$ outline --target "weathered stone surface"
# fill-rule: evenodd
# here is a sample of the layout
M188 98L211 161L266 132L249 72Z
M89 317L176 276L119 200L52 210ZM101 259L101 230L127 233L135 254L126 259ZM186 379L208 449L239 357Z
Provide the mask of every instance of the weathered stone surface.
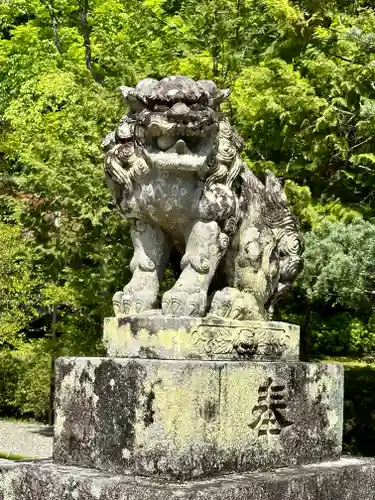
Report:
M104 331L103 340L109 357L131 357L173 359L216 359L281 360L299 360L299 326L280 322L250 321L237 321L212 316L203 318L185 317L179 318L172 316L141 314L136 316L116 318L106 318L104 322Z
M19 464L7 467L0 462L0 500L178 500L373 500L375 496L375 459L346 458L339 461L300 467L296 469L284 469L263 473L232 474L209 480L176 483L127 475L123 476L113 476L92 470L46 464Z
M220 105L229 95L229 89L221 90L211 81L195 81L185 76L170 76L159 81L148 77L134 88L120 87L130 112L123 117L115 130L107 135L102 145L106 154L104 169L108 184L121 211L130 220L134 254L130 267L133 274L129 283L114 296L115 315L132 315L158 307L159 287L166 266L171 262L176 272L181 271L176 284L162 296L162 313L168 315L203 317L209 312L221 317L243 320L271 320L275 304L290 287L302 268L301 245L298 219L291 213L282 185L270 171L265 172L266 183L261 182L244 163L241 157L243 142L220 109Z
M91 467L116 473L122 473L130 468L133 472L146 475L157 474L180 478L200 477L223 471L240 471L294 465L338 457L341 450L343 394L343 369L338 365L297 363L222 361L173 361L142 359L77 358L60 358L57 363L55 440L54 457L58 463Z

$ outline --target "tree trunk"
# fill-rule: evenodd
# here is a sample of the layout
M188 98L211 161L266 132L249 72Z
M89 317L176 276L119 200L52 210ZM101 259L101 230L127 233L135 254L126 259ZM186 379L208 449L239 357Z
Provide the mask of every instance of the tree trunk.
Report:
M214 78L218 76L219 74L218 63L220 51L217 45L214 45L212 49L212 68L213 76Z
M213 76L214 78L218 77L219 73L219 66L220 46L220 42L218 38L218 33L217 16L217 12L216 7L214 11L212 31L214 38L213 38L211 54L212 54L212 70Z
M54 403L55 381L56 352L56 335L57 311L57 306L53 304L52 313L51 333L52 343L52 351L50 361L50 387L49 402L48 421L48 425L52 426L54 422ZM57 231L56 238L56 247L59 248L60 236L60 232L61 212L57 210L54 214L54 225ZM58 277L58 271L56 272L54 278L57 283Z
M89 31L88 22L87 18L89 5L88 4L88 0L83 0L80 3L81 6L80 17L81 32L84 40L86 68L91 72L92 71L91 54L91 44Z
M87 21L87 17L89 9L89 4L88 0L83 0L79 2L81 9L79 16L81 27L81 31L83 38L83 42L85 49L86 68L90 71L92 71L91 58L91 44L89 26Z
M100 79L93 69L92 66L92 56L90 35L90 31L88 23L89 0L79 0L78 3L80 7L80 21L81 33L83 37L85 50L85 62L87 70L90 71L95 80L99 83Z
M57 308L54 304L52 312L52 323L51 328L52 332L53 350L50 360L50 389L49 400L48 423L49 426L53 426L54 422L54 408L55 376L56 357L55 352L56 331L57 313Z
M59 35L58 27L58 23L53 5L50 2L46 1L45 4L49 12L52 24L52 27L54 35L54 43L58 52L60 53L61 51L61 43Z

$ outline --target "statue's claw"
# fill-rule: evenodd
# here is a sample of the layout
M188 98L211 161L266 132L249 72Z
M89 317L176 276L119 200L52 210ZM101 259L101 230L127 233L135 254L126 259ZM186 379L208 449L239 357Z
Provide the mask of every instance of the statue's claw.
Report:
M173 288L164 294L162 302L162 311L164 315L183 316L189 316L200 317L204 316L206 308L207 298L206 294L203 292L195 292L175 290Z
M123 313L123 300L122 302L123 296L123 292L121 291L119 291L115 293L112 300L113 301L113 305L114 311L116 317L121 316Z
M145 290L139 290L133 293L126 290L126 286L123 292L116 292L113 298L113 305L115 314L117 317L120 316L136 314L156 308L157 302L157 298L156 294L151 291Z

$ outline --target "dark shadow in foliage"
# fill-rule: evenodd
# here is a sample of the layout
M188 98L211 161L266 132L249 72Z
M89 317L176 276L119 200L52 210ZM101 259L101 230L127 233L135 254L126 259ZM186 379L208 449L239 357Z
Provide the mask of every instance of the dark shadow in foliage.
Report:
M168 14L170 15L174 15L178 13L181 9L182 8L183 0L166 0L162 5L163 10Z
M0 29L0 38L6 40L10 40L12 36L12 29L20 25L25 24L28 22L33 20L36 16L30 13L25 12L14 17L11 24Z
M375 456L375 365L369 365L362 367L345 367L345 392L344 415L344 452L347 454L369 456Z
M46 425L46 426L38 428L38 429L31 432L34 434L38 434L47 437L53 437L54 435L54 427L51 425Z
M12 415L10 416L21 417L14 409L12 402L16 391L19 378L19 374L21 371L20 363L9 355L2 355L0 358L0 418Z

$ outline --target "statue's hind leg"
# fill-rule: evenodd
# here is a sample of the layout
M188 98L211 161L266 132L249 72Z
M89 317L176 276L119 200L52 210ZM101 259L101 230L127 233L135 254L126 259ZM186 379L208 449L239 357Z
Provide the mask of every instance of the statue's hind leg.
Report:
M172 289L165 293L162 300L162 306L163 314L177 315L182 316L202 316L205 314L207 305L207 295L210 284L217 268L219 262L226 248L227 241L227 237L221 232L220 228L216 222L208 222L196 221L187 232L186 241L186 251L181 261L182 273Z
M243 320L268 320L266 305L278 281L279 275L279 258L275 239L272 233L266 226L251 224L251 220L246 220L244 224L233 241L225 258L224 265L228 286L216 292L211 303L210 313L224 318Z
M133 225L131 233L134 249L134 255L130 265L133 276L122 292L117 292L113 298L113 303L116 316L134 314L156 308L160 283L166 266L168 262L171 249L171 243L169 237L158 227L142 221L136 221Z

